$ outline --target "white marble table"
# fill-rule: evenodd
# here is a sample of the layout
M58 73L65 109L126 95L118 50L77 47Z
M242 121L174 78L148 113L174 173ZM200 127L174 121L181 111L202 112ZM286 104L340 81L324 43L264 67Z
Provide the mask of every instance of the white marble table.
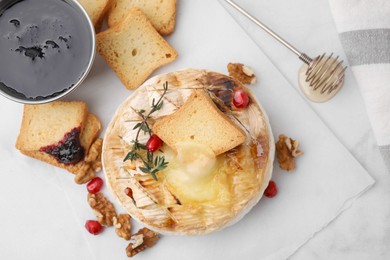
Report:
M3 121L0 131L0 164L2 168L0 186L0 259L126 259L124 252L127 243L117 237L111 229L98 236L90 236L84 229L84 220L94 217L86 202L86 187L75 185L70 175L64 171L23 156L14 147L22 111L22 106L0 97L0 105ZM315 234L290 259L390 259L390 207L388 203L390 192L390 177L377 150L360 94L353 78L349 72L344 88L332 101L322 104L308 103L321 120L315 121L328 126L337 138L361 164L376 181L375 185L355 200L349 208ZM253 66L262 72L264 84L270 82L265 73L276 75L289 88L297 88L297 71L301 63L293 55L236 13L231 13L242 29L234 22L217 0L210 1L202 0L195 1L179 0L176 32L167 38L179 52L180 57L176 62L156 71L156 74L186 67L208 68L212 70L223 71L227 63L235 59ZM284 0L264 1L236 0L309 55L332 51L343 54L326 0L311 1L307 0L288 1ZM200 259L234 259L234 254L252 259L258 259L257 254L263 249L255 243L244 246L239 243L242 230L250 231L248 224L257 222L261 213L257 207L242 222L215 235L198 238L183 238L177 237L162 239L157 248L138 255L137 259L193 259L189 253L192 249ZM100 116L105 128L116 108L129 93L123 86L101 58L97 57L93 70L84 84L67 98L85 100L93 112ZM261 208L272 208L272 202L261 202ZM258 46L252 43L242 30L249 33ZM291 183L299 179L299 175L290 176ZM257 53L262 60L258 61L251 53ZM299 128L291 127L291 132L298 133ZM248 254L238 251L243 247L248 250ZM319 129L308 122L307 128ZM262 65L274 63L272 69ZM256 240L257 234L246 234ZM269 245L276 245L279 241L271 241ZM257 93L265 93L260 88ZM104 189L105 194L109 195L108 190ZM242 46L249 48L241 51ZM313 115L310 111L304 114Z
M344 213L326 228L320 232L294 255L291 259L390 259L390 207L387 202L390 197L390 176L376 147L374 138L357 85L350 71L347 71L346 85L334 99L325 104L309 103L312 107L327 124L339 139L366 169L377 182L369 191L356 201L352 207ZM264 1L236 0L242 6L301 50L312 56L319 54L335 52L345 58L336 30L327 0L320 0L314 1L306 0L288 1L284 0ZM232 12L233 16L242 27L255 41L292 85L298 88L296 71L301 62L290 52L243 17L238 12Z

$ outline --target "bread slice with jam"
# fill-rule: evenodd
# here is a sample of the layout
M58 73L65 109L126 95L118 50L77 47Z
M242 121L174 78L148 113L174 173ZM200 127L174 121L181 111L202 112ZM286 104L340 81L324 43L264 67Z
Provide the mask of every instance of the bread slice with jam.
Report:
M86 162L85 159L88 155L90 148L97 138L101 130L101 124L99 119L94 115L88 112L87 106L84 102L76 101L57 101L51 103L40 105L25 105L21 129L16 144L16 148L26 155L64 169L74 174L85 174L92 166L92 162Z
M20 150L31 151L39 150L42 148L56 143L63 139L65 134L72 133L79 136L82 134L88 114L88 107L84 102L78 101L58 101L45 104L35 105L25 105L24 110L21 129L16 144L16 148Z

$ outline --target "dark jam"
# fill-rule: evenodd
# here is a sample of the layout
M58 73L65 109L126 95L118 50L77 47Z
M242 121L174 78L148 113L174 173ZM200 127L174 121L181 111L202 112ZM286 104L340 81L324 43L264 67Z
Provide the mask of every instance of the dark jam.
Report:
M93 42L87 20L80 11L64 0L1 0L0 11L0 88L5 92L11 95L15 95L22 99L33 100L56 96L64 92L74 85L84 74L89 63Z
M56 144L40 148L40 152L45 152L49 154L55 158L59 162L68 165L77 163L83 159L85 154L84 148L80 145L80 128L73 128L70 132L66 133L62 140Z

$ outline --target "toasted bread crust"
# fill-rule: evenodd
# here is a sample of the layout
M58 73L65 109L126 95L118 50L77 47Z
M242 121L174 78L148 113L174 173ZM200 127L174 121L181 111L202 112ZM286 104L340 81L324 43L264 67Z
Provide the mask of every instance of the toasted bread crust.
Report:
M141 10L137 8L132 8L124 19L106 31L102 32L97 35L97 49L100 55L103 57L118 76L124 85L129 89L134 89L144 82L151 73L158 68L175 60L178 56L176 50L172 47L161 37Z
M95 31L99 32L103 21L103 20L111 6L112 2L113 1L107 0L78 0L80 4L81 4L88 14L95 28Z
M124 19L128 12L131 8L136 7L143 11L158 32L163 35L168 35L174 32L176 17L176 0L167 0L162 2L162 4L160 0L151 0L147 1L133 0L115 0L109 12L108 17L108 23L109 27L113 26Z
M95 170L96 170L95 166L99 163L101 159L100 155L101 151L101 146L102 140L99 138L94 141L94 145L99 142L100 146L96 148L99 148L98 154L93 155L89 153L85 156L84 160L81 161L73 165L66 165L57 161L54 157L44 152L38 151L19 151L23 154L33 158L47 163L57 167L62 168L75 175L75 181L79 184L85 183L95 176ZM91 157L89 161L85 159L89 157Z
M246 138L245 132L218 109L209 96L205 91L202 90L193 92L193 93L178 111L157 121L153 126L153 131L167 144L176 151L176 144L183 142L196 142L208 146L214 151L215 155L221 154L243 143Z
M83 129L88 113L87 105L83 102L79 101L58 101L40 105L25 105L21 127L16 143L16 148L19 150L32 151L38 150L42 147L57 143L57 142L63 138L64 134L70 132L72 129L77 128Z
M90 167L85 161L81 161L76 164L72 165L66 165L62 163L59 163L55 158L48 154L44 152L38 151L25 151L21 150L20 152L23 154L33 158L47 163L64 169L74 174L78 174L79 172L83 172L87 171Z
M22 126L16 143L16 147L22 153L26 155L64 169L74 174L80 174L82 175L91 170L94 161L85 161L88 155L90 147L94 143L101 131L101 124L99 119L93 114L87 112L87 107L84 102L74 101L57 101L47 104L38 106L26 105L22 122ZM49 154L41 150L41 148L56 144L63 139L63 137L73 129L78 127L82 130L80 137L80 143L84 150L85 155L84 159L75 164L65 164L60 162L55 158ZM71 113L68 115L64 116L63 113ZM61 119L61 114L66 120Z
M80 137L80 142L84 149L86 154L88 153L89 149L94 141L96 140L100 133L102 128L101 123L97 116L91 113L89 113L87 119L83 132L83 133Z

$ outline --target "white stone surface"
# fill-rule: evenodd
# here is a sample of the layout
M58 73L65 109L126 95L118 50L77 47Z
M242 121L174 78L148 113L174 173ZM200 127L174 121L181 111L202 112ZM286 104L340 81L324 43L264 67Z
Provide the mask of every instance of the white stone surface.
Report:
M244 63L252 67L259 78L258 83L251 88L267 110L275 136L283 132L299 140L306 154L298 159L298 169L292 174L282 171L275 165L274 178L279 185L280 193L273 199L264 199L239 223L218 233L199 237L163 237L156 247L137 256L138 259L260 259L285 259L301 247L293 257L297 259L364 259L372 255L376 259L386 256L389 237L389 208L386 204L389 193L389 179L379 154L375 147L373 137L360 96L351 77L347 78L347 84L333 101L323 104L310 104L298 94L296 74L299 67L299 61L281 47L269 40L266 35L259 36L262 40L259 49L222 7L217 1L184 1L178 1L177 24L175 34L166 38L178 51L180 56L177 61L156 71L153 75L187 67L200 68L226 72L226 63L235 61ZM2 259L127 259L125 253L126 241L117 237L112 227L98 236L91 236L83 228L85 220L94 218L86 200L87 193L85 186L74 185L73 178L69 173L21 155L14 147L22 113L22 105L0 98L3 123L0 132L0 160L2 179L0 186L1 219L0 224L0 253ZM283 31L287 38L307 49L308 54L332 50L342 53L330 14L325 0L312 3L308 0L288 1L277 0L273 1L241 1L253 10L265 10L265 18L276 30L282 22L287 25ZM85 83L67 98L84 100L89 104L90 110L101 118L103 127L107 126L118 105L130 94L101 58L97 57L93 68ZM316 10L317 14L305 18L300 12L303 2L308 6L304 9ZM329 35L318 42L318 27ZM244 28L250 32L255 30L240 20ZM365 167L378 183L370 189L373 182ZM320 23L309 23L305 19L316 20ZM299 37L312 30L314 34ZM348 150L359 160L359 165ZM105 188L104 193L110 197Z
M376 144L375 138L371 129L359 89L351 72L347 70L346 84L336 97L328 103L322 104L308 103L317 113L334 133L376 181L376 185L355 202L353 206L301 248L292 259L390 259L389 243L390 239L390 207L387 202L390 194L390 176L384 164ZM346 59L341 45L327 0L312 1L308 0L287 1L283 0L263 1L237 0L238 3L302 51L313 57L324 52L329 53L333 52ZM290 52L238 13L228 9L236 20L258 45L286 78L292 86L298 89L296 72L302 63Z

